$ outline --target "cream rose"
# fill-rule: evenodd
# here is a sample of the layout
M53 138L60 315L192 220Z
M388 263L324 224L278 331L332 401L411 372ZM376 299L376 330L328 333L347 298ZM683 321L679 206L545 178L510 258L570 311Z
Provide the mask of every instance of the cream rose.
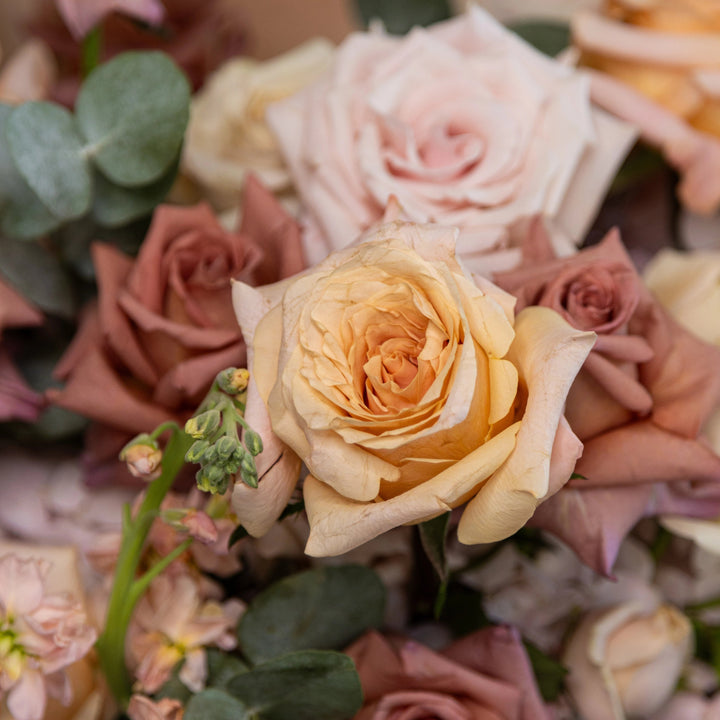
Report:
M562 660L570 672L567 678L567 686L585 720L625 720L626 716L637 718L645 718L659 710L671 696L685 664L690 657L693 645L692 627L688 619L672 605L659 605L648 599L644 601L632 601L590 614L583 619L568 644Z
M581 239L634 135L628 127L590 107L588 82L580 75L536 51L475 6L466 15L426 29L417 28L401 39L377 32L353 34L338 47L332 69L305 90L268 108L268 122L278 137L299 194L310 216L305 252L314 263L381 218L389 197L394 194L412 221L437 222L461 227L457 253L465 257L509 246L509 225L527 215L542 214L555 218L561 229L576 241ZM519 261L519 253L502 258L506 267Z
M301 45L291 51L269 61L261 62L248 58L231 59L215 73L193 100L182 160L182 170L199 184L211 202L219 209L231 209L237 207L246 176L250 172L256 174L269 189L276 191L287 190L290 180L277 144L266 123L266 109L270 103L288 96L309 84L330 64L335 47L328 41L318 37Z
M424 521L467 502L458 530L459 541L469 544L498 540L512 534L528 520L538 503L567 481L582 447L561 416L568 389L594 342L594 334L574 330L552 310L533 307L513 318L514 299L485 279L471 277L454 257L456 229L391 222L370 231L355 246L334 254L305 274L258 290L237 282L234 287L234 303L243 332L254 358L247 410L254 412L256 392L267 405L274 432L306 463L310 473L303 486L311 532L305 551L312 556L341 554L398 525ZM262 534L280 511L293 486L261 482L257 491L237 483L233 500L240 521L253 534Z

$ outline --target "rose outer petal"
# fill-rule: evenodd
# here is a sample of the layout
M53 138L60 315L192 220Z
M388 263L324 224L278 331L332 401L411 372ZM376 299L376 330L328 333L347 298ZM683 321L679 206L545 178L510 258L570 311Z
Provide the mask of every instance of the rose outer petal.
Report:
M311 529L305 552L311 556L332 556L344 553L399 525L420 522L436 516L460 504L505 461L513 450L520 425L515 423L470 454L433 478L400 495L385 501L366 503L349 500L312 476L306 478L304 486L305 505ZM348 475L354 475L353 467L348 467Z
M508 356L519 369L527 387L528 401L514 452L466 507L458 527L458 539L465 544L488 543L508 537L528 521L538 504L550 491L550 462L553 445L569 388L595 342L595 334L575 330L556 313L546 308L530 307L519 313L515 325L516 337Z

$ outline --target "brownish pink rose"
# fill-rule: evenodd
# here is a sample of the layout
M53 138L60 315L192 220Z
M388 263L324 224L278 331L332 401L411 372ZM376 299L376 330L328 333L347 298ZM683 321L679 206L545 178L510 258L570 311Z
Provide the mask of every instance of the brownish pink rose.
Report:
M196 408L220 369L245 364L245 345L233 311L231 299L231 280L240 279L253 285L266 284L293 274L303 268L298 226L260 184L252 179L245 190L241 231L232 234L222 228L208 206L181 207L160 206L156 211L148 233L135 261L110 245L97 244L92 248L99 289L98 303L87 310L75 339L55 371L66 383L64 390L51 392L53 402L86 416L115 433L93 431L92 443L100 455L116 451L118 443L137 433L146 432L170 418L181 422Z
M430 717L443 720L548 720L550 716L539 695L530 664L517 632L509 627L494 627L479 631L453 644L440 654L416 642L399 640L391 641L374 632L369 633L354 643L346 652L355 662L361 680L365 701L355 720L401 720Z
M551 530L572 545L587 564L609 573L622 538L640 517L661 512L713 517L720 512L720 460L701 435L701 428L720 399L720 351L686 332L666 313L642 283L615 230L598 245L567 258L555 259L537 225L528 236L526 251L533 260L514 271L496 275L495 282L518 297L519 309L532 304L552 307L576 328L595 331L599 338L569 392L565 414L571 427L585 445L583 455L576 465L577 478L537 512L532 522Z

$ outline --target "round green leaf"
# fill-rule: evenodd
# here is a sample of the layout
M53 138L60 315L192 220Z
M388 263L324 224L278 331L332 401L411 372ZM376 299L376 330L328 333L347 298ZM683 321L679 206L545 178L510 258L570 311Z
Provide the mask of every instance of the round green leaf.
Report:
M385 588L375 572L363 566L348 566L317 568L283 579L259 594L253 601L239 624L238 637L243 653L255 664L286 653L306 649L342 649L367 629L382 625L385 599Z
M302 651L278 657L228 681L225 686L227 691L252 710L262 720L345 720L353 717L363 704L362 686L353 662L349 657L341 653L329 651Z
M165 197L169 191L176 177L179 164L179 154L168 171L155 182L136 188L123 187L108 180L98 171L95 175L95 195L92 212L94 219L100 224L106 227L120 227L139 218L149 214Z
M9 116L6 123L6 138L12 160L24 179L46 208L54 215L61 219L72 219L83 215L89 208L92 188L90 170L83 154L83 143L77 132L73 116L66 109L48 102L29 102L17 107Z
M255 716L248 713L247 709L242 702L223 691L216 689L207 689L193 696L188 702L183 716L184 720L252 720Z
M118 185L133 187L146 185L158 179L167 171L179 152L189 114L190 87L184 75L166 54L158 52L127 52L96 68L85 82L79 94L75 109L78 125L88 144L85 150L104 175Z

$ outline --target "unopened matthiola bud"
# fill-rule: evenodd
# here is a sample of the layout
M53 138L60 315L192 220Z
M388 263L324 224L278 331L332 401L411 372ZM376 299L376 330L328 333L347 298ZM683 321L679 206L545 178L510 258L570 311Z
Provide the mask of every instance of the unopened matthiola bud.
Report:
M249 370L242 368L227 368L218 374L216 380L220 389L227 393L232 395L241 393L247 388L249 380Z
M216 493L224 493L227 489L229 482L229 475L221 468L215 465L208 465L201 468L196 474L196 480L199 489L207 492Z
M224 436L217 441L214 446L217 454L217 458L221 463L231 458L241 443L235 438Z
M247 453L244 453L240 463L240 475L243 482L250 487L255 488L258 486L258 474L253 457Z
M194 438L199 439L206 438L213 434L220 426L222 419L221 413L217 410L212 409L202 413L187 420L184 431Z
M204 454L210 446L210 444L207 440L201 439L193 443L186 453L185 457L185 461L189 463L199 463L203 457Z
M245 445L250 453L255 456L261 453L263 449L263 444L260 435L251 429L250 428L246 428L243 434L243 438Z
M153 480L160 476L162 470L161 465L163 455L157 444L149 435L144 434L138 436L120 451L120 460L126 463L129 471L133 476L148 480Z

